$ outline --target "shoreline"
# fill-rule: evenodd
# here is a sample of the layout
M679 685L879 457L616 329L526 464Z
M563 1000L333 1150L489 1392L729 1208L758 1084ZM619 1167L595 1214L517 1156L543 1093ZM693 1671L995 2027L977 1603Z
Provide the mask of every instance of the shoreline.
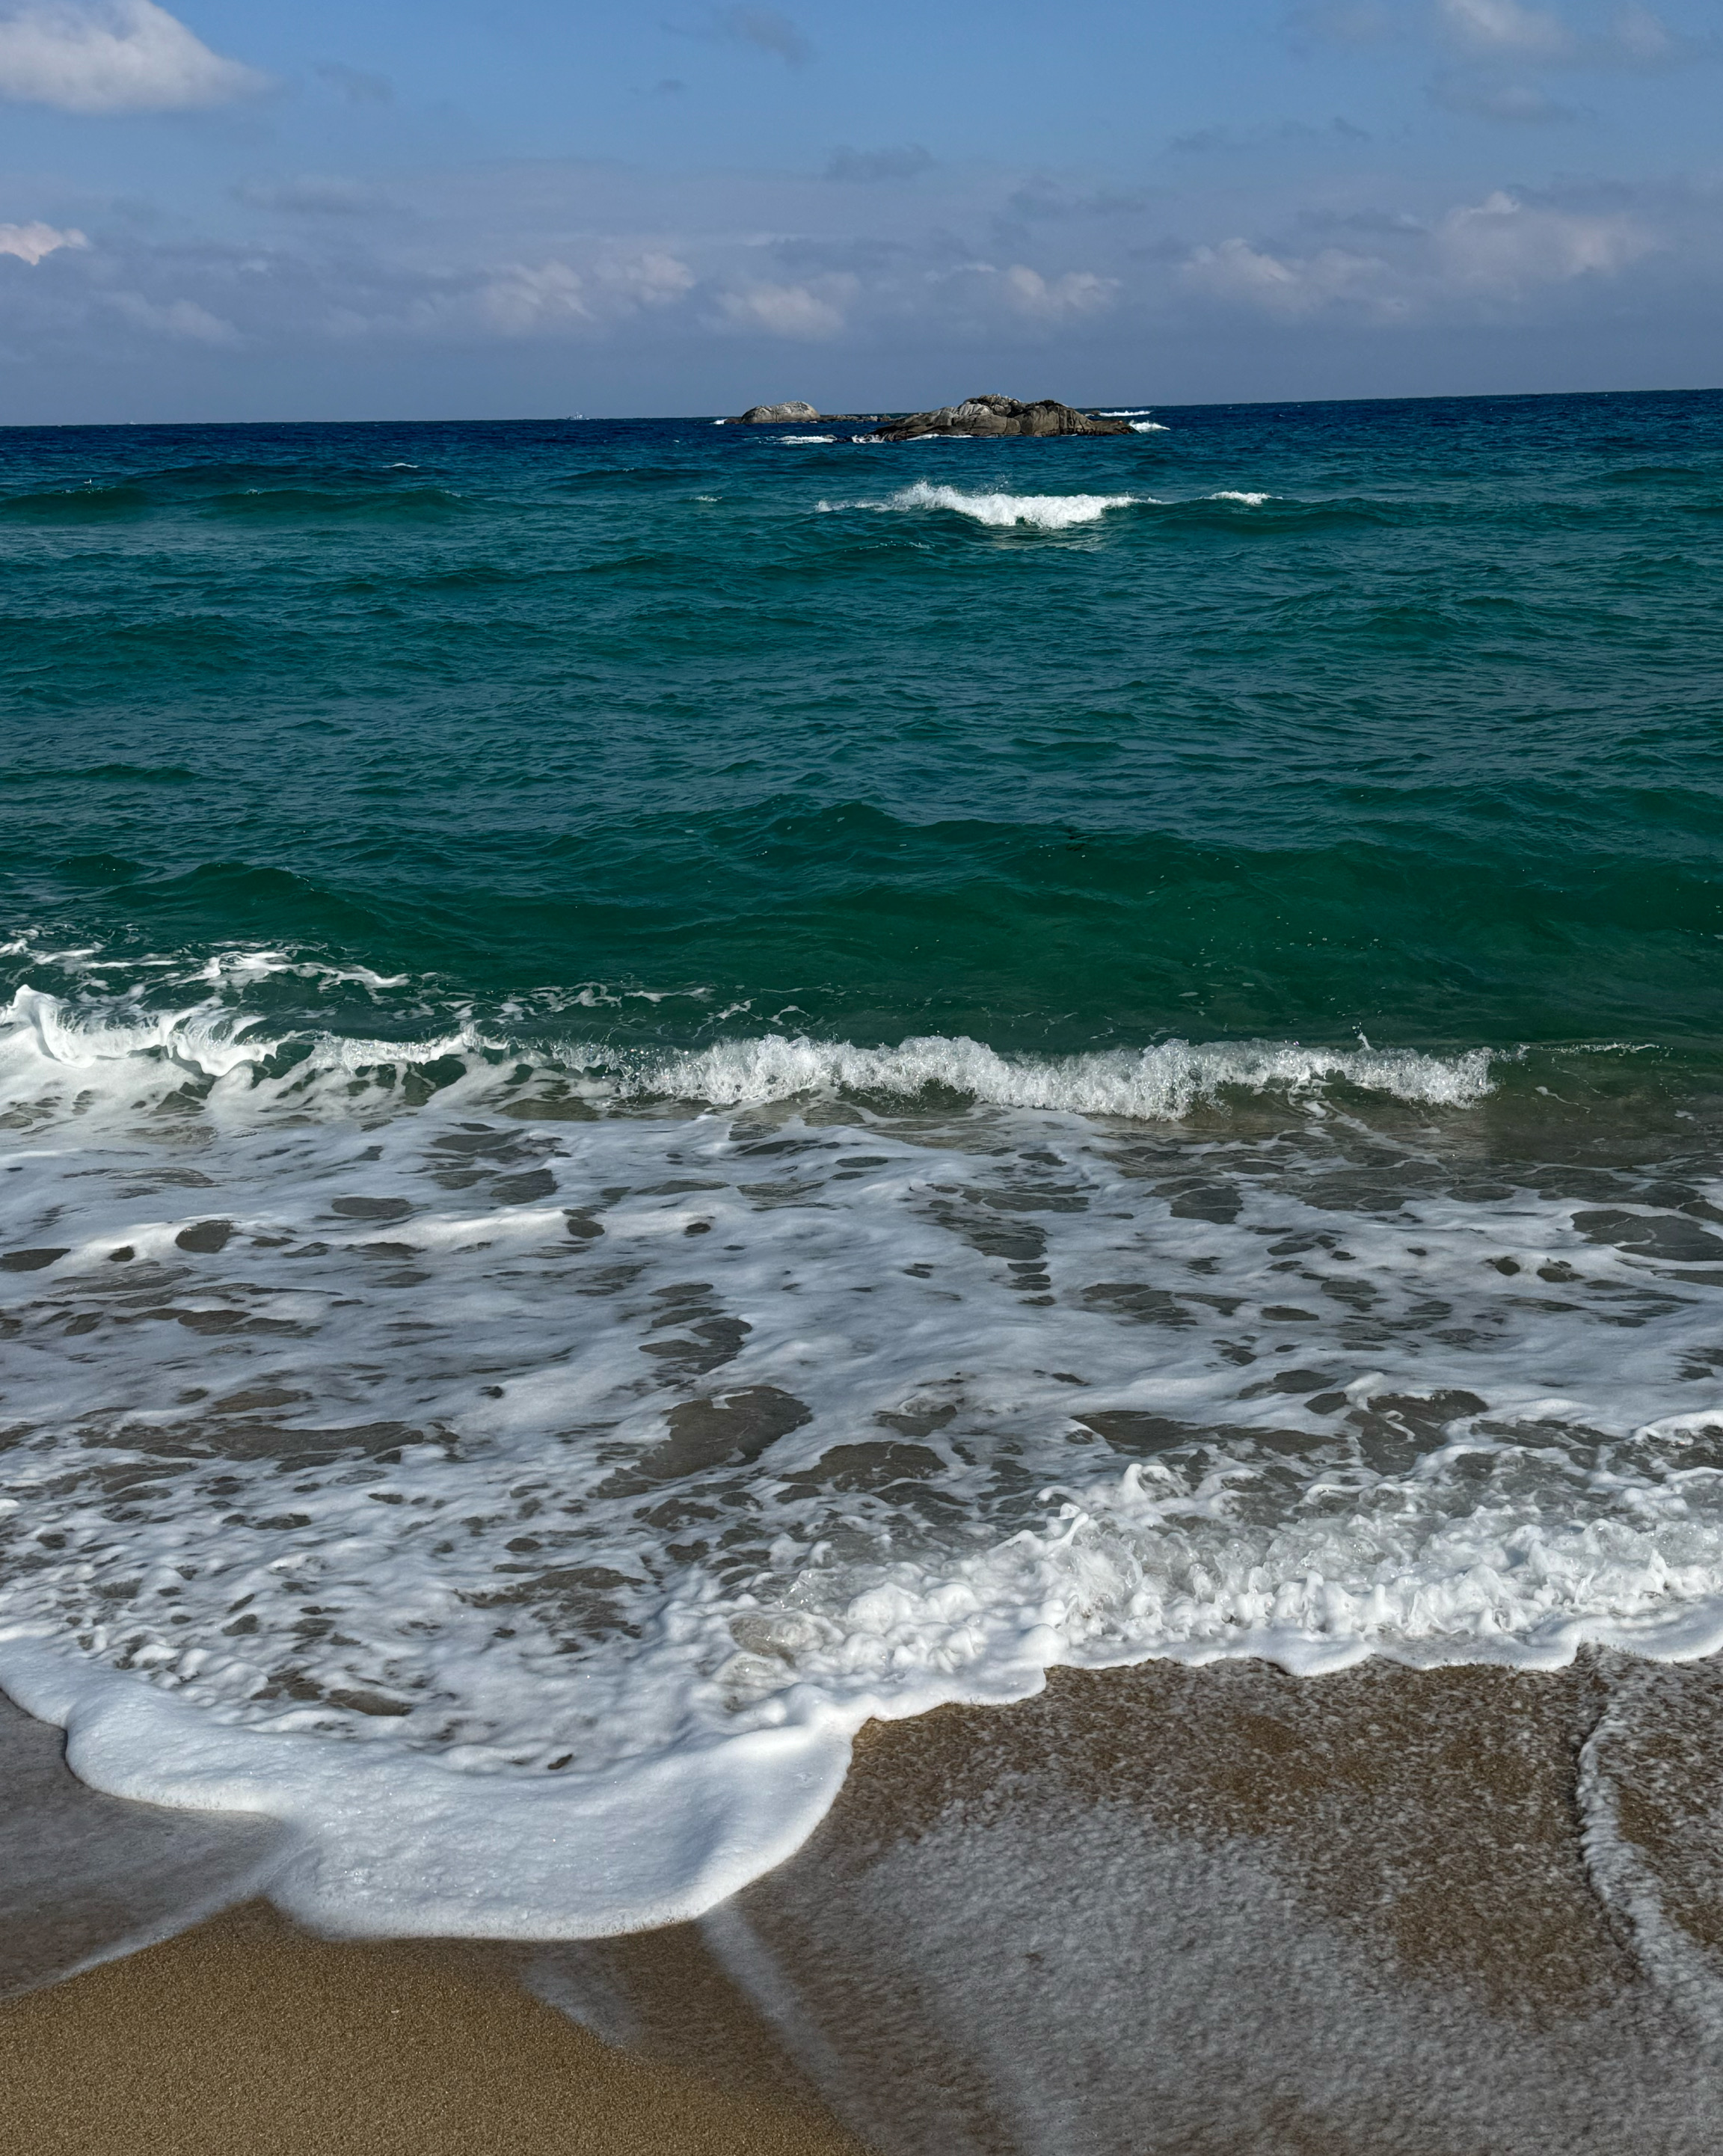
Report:
M1567 1671L1411 1670L1381 1662L1307 1679L1257 1662L1057 1673L1034 1700L869 1726L838 1804L799 1853L700 1922L603 1941L520 1946L320 1941L254 1904L0 2008L0 2060L49 2128L71 2083L162 2091L178 2139L141 2143L123 2103L105 2125L16 2144L38 2149L274 2148L273 2120L293 2118L292 2146L485 2149L487 2140L438 2141L471 2086L522 2148L860 2150L902 2156L1023 2150L1038 2156L1515 2156L1583 2148L1590 2156L1702 2156L1723 2134L1715 2063L1723 2020L1723 1834L1710 1822L1723 1771L1723 1661L1670 1666L1591 1652ZM315 2138L340 2107L366 2120L364 2141ZM555 2139L582 2101L581 2139ZM392 2030L393 1986L410 2031Z

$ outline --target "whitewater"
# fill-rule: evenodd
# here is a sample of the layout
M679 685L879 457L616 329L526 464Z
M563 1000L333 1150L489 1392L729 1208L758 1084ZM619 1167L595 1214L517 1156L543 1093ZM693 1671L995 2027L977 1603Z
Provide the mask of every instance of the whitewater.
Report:
M792 1852L828 1811L865 1721L1031 1696L1054 1668L1259 1657L1311 1674L1361 1661L1560 1667L1589 1642L1677 1660L1723 1645L1723 1041L1712 670L1723 399L1689 397L1167 411L1117 438L890 445L668 420L434 427L12 430L0 444L0 552L8 578L0 911L0 1690L67 1730L71 1764L94 1787L162 1804L266 1814L295 1830L271 1894L326 1930L589 1938L703 1912Z
M1521 1059L1241 1042L1026 1060L956 1038L874 1050L773 1034L647 1060L571 1036L556 1056L465 1024L413 1041L267 1032L247 998L293 966L277 952L228 952L182 973L215 994L149 1019L94 987L75 1003L20 987L0 1030L9 1152L0 1194L8 1355L0 1685L69 1731L71 1763L98 1787L152 1802L262 1811L298 1826L303 1845L271 1889L285 1907L332 1929L587 1936L700 1913L797 1846L833 1799L863 1721L1030 1693L1053 1665L1262 1655L1304 1671L1356 1661L1564 1662L1587 1640L1684 1657L1723 1642L1723 1407L1689 1382L1716 1328L1719 1276L1695 1270L1690 1214L1638 1188L1467 1192L1477 1123ZM385 1008L412 984L362 968L328 969Z

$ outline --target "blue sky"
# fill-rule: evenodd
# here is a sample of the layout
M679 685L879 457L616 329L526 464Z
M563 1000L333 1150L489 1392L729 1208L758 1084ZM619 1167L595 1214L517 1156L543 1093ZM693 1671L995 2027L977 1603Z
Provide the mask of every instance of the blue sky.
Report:
M940 403L983 388L1120 403L1710 385L1723 378L1723 12L1714 0L1172 0L751 5L671 0L636 12L549 0L303 0L291 10L239 0L0 0L0 421L511 416L720 410L795 395L836 410Z

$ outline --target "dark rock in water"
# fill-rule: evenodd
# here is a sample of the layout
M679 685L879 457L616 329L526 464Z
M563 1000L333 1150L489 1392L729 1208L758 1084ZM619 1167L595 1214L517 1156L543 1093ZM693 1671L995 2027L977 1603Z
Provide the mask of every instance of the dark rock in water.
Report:
M997 394L980 394L955 406L887 418L885 414L823 414L813 405L799 399L752 407L736 418L719 424L762 425L867 425L875 427L878 438L895 442L938 434L952 438L994 438L1009 436L1120 435L1131 432L1128 422L1103 418L1049 398L1027 403Z
M756 406L734 418L718 421L719 424L797 424L873 425L889 416L881 413L837 414L822 413L810 404L796 399L776 404Z
M959 405L910 415L879 429L879 438L896 442L934 435L988 438L1007 436L1118 435L1131 432L1128 422L1100 418L1049 398L1027 403L994 394L972 396Z
M761 424L818 421L821 415L812 404L798 400L789 400L777 404L756 406L746 410L735 424Z

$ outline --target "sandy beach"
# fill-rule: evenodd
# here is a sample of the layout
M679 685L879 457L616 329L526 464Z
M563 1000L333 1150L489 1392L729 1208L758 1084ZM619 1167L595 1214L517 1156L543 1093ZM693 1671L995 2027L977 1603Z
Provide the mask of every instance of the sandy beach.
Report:
M1723 1757L1723 1672L1592 1655L1563 1672L1408 1671L1381 1663L1303 1681L1259 1663L1056 1674L1038 1699L1006 1710L954 1709L866 1732L843 1799L802 1853L700 1923L591 1944L334 1943L306 1936L255 1901L0 2008L8 2151L775 2151L1044 2156L1703 2156L1723 2133L1717 2075L1723 1866L1709 1812Z
M18 2156L858 2156L859 2145L806 2103L720 2089L693 2076L612 2050L511 1982L508 1969L478 1951L428 1943L336 1944L312 1938L254 1903L156 1946L0 2007L1 2148Z

